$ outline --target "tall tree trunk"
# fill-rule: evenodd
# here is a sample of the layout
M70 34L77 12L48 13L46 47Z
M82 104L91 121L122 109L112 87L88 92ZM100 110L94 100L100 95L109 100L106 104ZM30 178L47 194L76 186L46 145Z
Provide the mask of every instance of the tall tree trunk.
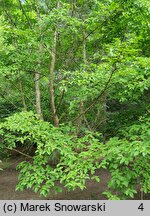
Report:
M35 72L35 90L36 106L36 111L39 116L40 119L43 120L43 115L41 107L41 99L40 86L39 81L40 83L40 69L41 65L42 61L41 63L42 48L42 44L40 42L39 46L38 55L38 71ZM39 32L41 32L40 27L40 14L37 8L37 12L38 24Z
M38 70L36 73L35 71L35 91L36 105L36 111L39 116L40 119L43 120L43 115L41 107L41 97L39 84L40 76L40 74ZM40 64L38 60L38 66Z
M59 127L59 119L57 113L55 102L54 86L54 71L55 67L56 55L56 51L57 35L57 28L55 28L53 39L53 46L50 53L51 60L50 67L50 79L49 83L50 89L50 99L51 109L53 117L53 122L55 127ZM59 8L59 1L57 4L57 8Z
M80 116L77 123L78 125L78 132L77 132L79 135L81 128L81 126L83 121L84 119L84 121L88 127L89 129L89 124L88 126L87 121L85 115L82 115L84 108L84 103L85 102L81 101L79 106ZM82 48L82 52L83 62L85 66L87 62L86 55L86 34L84 29L83 32L83 39Z

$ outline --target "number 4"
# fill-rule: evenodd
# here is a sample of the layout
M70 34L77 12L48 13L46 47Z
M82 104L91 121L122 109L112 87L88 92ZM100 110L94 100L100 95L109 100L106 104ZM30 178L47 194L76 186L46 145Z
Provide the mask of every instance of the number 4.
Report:
M144 209L143 203L141 203L138 208L139 210L143 211Z

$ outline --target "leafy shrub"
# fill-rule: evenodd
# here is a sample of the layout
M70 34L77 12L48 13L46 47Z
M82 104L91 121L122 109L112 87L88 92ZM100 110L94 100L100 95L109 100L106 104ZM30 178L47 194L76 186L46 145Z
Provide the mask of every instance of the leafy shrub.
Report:
M129 198L133 198L137 191L138 186L140 186L140 191L146 193L150 193L150 117L146 116L140 119L139 124L135 124L131 126L124 132L123 130L124 138L120 139L116 137L110 139L105 147L104 154L105 159L101 162L101 167L107 166L112 175L108 187L111 189L104 193L110 199L116 199L116 194L112 192L115 190L119 192L119 197L124 199Z
M69 190L74 190L78 187L82 189L86 188L85 183L87 179L94 179L99 182L100 178L95 175L95 171L100 168L107 169L111 172L111 178L108 184L108 190L104 192L108 199L125 199L134 198L139 186L141 191L148 194L150 191L150 163L149 158L150 151L149 147L150 133L150 118L146 116L140 119L139 123L128 127L127 130L122 132L124 138L112 137L106 144L100 143L98 139L100 134L95 134L86 130L85 136L79 138L75 135L74 130L71 126L66 126L62 125L58 128L52 126L50 123L39 120L38 117L31 112L21 112L7 118L6 121L0 124L0 135L2 141L0 147L2 151L4 148L15 149L17 141L18 142L25 146L28 140L31 145L36 145L36 149L34 155L25 161L21 162L17 167L20 171L17 189L23 190L26 188L31 188L42 195L47 196L52 188L57 192L61 191L63 187L58 187L58 181Z
M100 157L101 151L101 145L97 139L88 131L84 137L80 138L73 134L73 130L69 127L64 127L63 124L60 128L56 128L47 122L42 121L38 120L38 117L31 112L21 112L7 118L5 122L0 124L1 131L1 135L3 139L3 144L1 144L1 149L6 147L10 149L16 148L16 142L20 142L25 145L28 140L36 145L36 149L35 154L31 160L24 161L19 164L17 168L20 170L19 179L19 183L16 188L22 190L26 188L32 188L35 192L39 192L41 195L48 196L50 189L54 188L56 192L61 190L56 184L58 180L66 187L69 189L67 190L79 188L84 189L85 187L85 180L90 178L95 179L99 181L98 177L94 175L95 171L98 167L98 163L95 161ZM56 163L51 163L53 158L55 158L56 155Z

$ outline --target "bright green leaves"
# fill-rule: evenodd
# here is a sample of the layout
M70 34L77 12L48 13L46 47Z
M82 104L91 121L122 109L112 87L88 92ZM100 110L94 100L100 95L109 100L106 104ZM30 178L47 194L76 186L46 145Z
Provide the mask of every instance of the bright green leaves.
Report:
M97 181L99 181L99 177L95 176L95 171L98 167L100 163L96 162L100 158L102 151L102 145L94 136L93 132L87 132L84 137L79 138L75 135L69 133L68 129L63 126L59 128L55 128L47 122L42 121L38 120L38 116L33 114L32 112L20 112L22 113L17 113L12 116L8 117L4 123L1 123L1 132L2 144L11 150L12 148L16 148L15 142L16 143L29 148L34 144L36 146L35 155L31 158L31 162L23 162L18 165L18 169L20 170L19 179L19 183L17 189L22 190L26 188L31 188L42 195L47 196L52 188L56 189L56 193L61 189L57 189L56 184L58 180L69 190L78 188L84 189L86 179L90 179L91 177ZM5 133L2 133L4 129Z
M103 192L103 194L104 195L110 200L120 200L120 199L117 195L113 195L110 191L107 191Z
M26 188L31 188L42 195L47 196L52 188L57 192L61 192L61 187L57 187L57 180L69 190L74 190L78 187L83 190L85 187L86 180L91 179L95 180L99 183L100 177L95 175L95 171L100 168L108 169L111 174L111 178L108 184L109 191L105 192L105 194L109 199L128 198L133 198L137 192L136 187L137 183L141 186L141 190L148 194L150 191L150 186L149 181L150 171L149 158L150 154L149 135L150 125L148 116L142 117L138 124L131 126L125 131L123 132L125 137L121 139L117 137L113 137L105 144L100 143L98 139L101 135L86 131L83 137L77 137L70 128L63 126L59 128L56 128L46 122L38 120L38 117L31 112L20 112L6 119L5 123L1 123L1 130L2 149L6 146L10 149L16 148L16 142L25 145L30 141L30 145L36 145L36 150L34 155L30 162L25 161L19 164L18 168L20 171L17 189L22 190ZM120 193L117 196L110 191L112 190Z
M66 72L64 72L66 77L66 78L65 82L64 79L60 84L60 88L62 89L66 89L66 100L69 101L69 111L70 115L74 114L74 113L78 112L78 109L80 102L84 101L85 104L92 99L97 97L104 88L106 84L106 83L109 79L111 72L112 69L110 65L106 63L105 63L97 65L95 64L90 64L86 66L81 66L80 70L76 70L72 75L72 71Z
M127 128L126 132L124 132L125 139L113 138L108 141L104 151L105 155L105 159L102 161L101 166L104 167L105 163L107 163L112 176L110 181L108 185L110 189L114 189L119 191L121 197L124 198L129 197L133 198L135 193L137 193L136 188L136 184L141 184L141 190L148 194L150 191L150 187L149 183L150 179L150 165L149 167L150 147L149 136L148 134L150 130L150 125L149 123L150 119L147 115L139 120L139 124L135 124ZM106 194L110 199L114 197L110 197L110 193Z

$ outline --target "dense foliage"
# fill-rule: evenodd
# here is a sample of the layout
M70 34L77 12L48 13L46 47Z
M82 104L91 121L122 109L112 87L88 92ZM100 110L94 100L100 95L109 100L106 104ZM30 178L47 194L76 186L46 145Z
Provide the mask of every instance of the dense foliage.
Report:
M11 156L10 152L16 152L24 157L24 161L17 166L20 171L17 189L31 188L42 195L47 196L52 188L57 192L61 192L61 187L58 187L58 180L69 190L73 190L78 187L84 190L87 179L100 180L100 176L95 175L96 169L107 169L111 174L111 179L108 185L108 190L104 192L108 199L124 199L133 198L139 190L147 195L150 191L150 110L150 49L149 24L150 16L150 2L143 0L107 0L103 1L97 0L87 1L83 0L75 1L60 0L56 1L38 0L1 0L0 5L0 128L0 158L3 162L7 156Z

